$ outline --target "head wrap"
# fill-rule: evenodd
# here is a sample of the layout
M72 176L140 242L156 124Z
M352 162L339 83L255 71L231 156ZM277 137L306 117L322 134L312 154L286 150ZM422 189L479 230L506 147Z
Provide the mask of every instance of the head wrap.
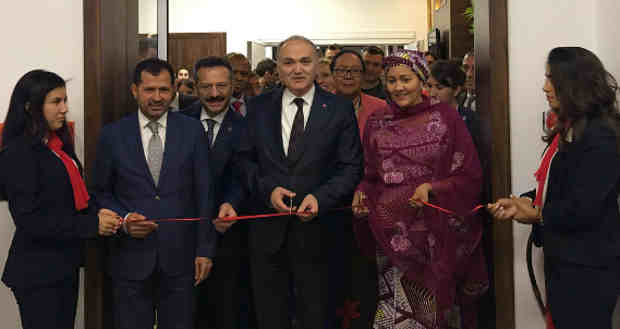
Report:
M395 66L400 65L405 65L412 69L412 70L418 77L422 82L426 82L430 74L430 71L426 62L424 58L418 52L410 50L399 50L395 55L389 56L384 59L384 68L386 71Z

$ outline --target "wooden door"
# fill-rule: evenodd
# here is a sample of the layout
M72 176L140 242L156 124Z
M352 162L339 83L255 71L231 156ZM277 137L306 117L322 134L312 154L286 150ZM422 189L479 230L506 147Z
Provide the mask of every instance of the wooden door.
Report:
M226 56L226 33L169 33L168 38L168 60L172 65L175 71L182 67L190 69L190 72L197 60L209 56Z

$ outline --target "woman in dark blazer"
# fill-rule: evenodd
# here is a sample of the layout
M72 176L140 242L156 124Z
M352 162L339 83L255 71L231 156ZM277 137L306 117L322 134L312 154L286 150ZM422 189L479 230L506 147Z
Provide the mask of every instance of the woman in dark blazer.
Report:
M19 308L23 329L47 328L73 329L78 292L79 276L78 271L83 258L83 243L84 239L114 234L119 227L119 219L111 210L102 209L97 213L89 203L89 197L81 175L81 166L75 154L71 136L65 121L68 110L65 81L56 74L36 69L24 75L18 82L12 94L3 132L0 156L0 194L8 200L10 213L16 227L5 268L2 280L12 290Z
M548 55L544 91L551 108L559 116L556 125L544 139L549 144L543 156L541 164L535 175L538 182L538 187L519 198L513 197L499 200L487 208L497 219L513 219L523 223L533 224L538 242L543 245L545 266L545 279L548 304L555 329L578 328L612 328L611 320L620 285L620 217L617 200L619 194L620 164L620 116L617 105L617 95L618 87L615 79L607 72L598 58L588 50L576 47L553 49Z

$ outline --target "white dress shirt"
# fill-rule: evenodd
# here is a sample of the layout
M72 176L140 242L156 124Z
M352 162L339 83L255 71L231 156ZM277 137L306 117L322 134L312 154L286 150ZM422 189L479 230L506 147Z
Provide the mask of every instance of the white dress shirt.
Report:
M292 94L287 87L284 91L282 99L282 111L281 115L282 137L284 154L288 156L288 148L292 127L297 110L297 106L294 102L294 100L299 97ZM304 125L304 131L308 120L315 92L315 88L314 84L307 93L300 98L304 99L303 111Z
M200 118L200 120L205 130L205 132L208 132L208 126L206 121L207 119L211 119L215 121L216 122L213 129L213 138L211 146L215 143L218 133L226 115L229 109L229 107L215 116L213 117L209 116L205 110L203 106L202 108Z
M151 130L147 125L149 124L150 120L138 109L138 116L142 142L145 158L148 163L148 145L149 141L153 134ZM166 150L165 149L166 131L167 119L167 112L160 117L157 121L159 125L158 133L162 142L162 151Z

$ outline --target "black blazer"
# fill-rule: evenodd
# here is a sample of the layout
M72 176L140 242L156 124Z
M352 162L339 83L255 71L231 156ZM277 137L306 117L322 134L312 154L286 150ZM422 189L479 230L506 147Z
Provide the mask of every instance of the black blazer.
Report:
M129 212L138 212L151 219L168 218L211 217L212 213L208 152L205 148L206 138L202 125L197 121L176 112L168 112L165 146L159 182L156 187L148 167L144 153L137 112L103 128L99 141L95 173L95 192L98 204L102 207L114 210L123 217ZM195 256L213 257L215 253L216 234L210 220L204 220L197 223L160 223L158 230L143 239L135 239L125 234L115 239L109 239L108 272L112 277L133 280L142 280L152 273L157 263L169 277L193 272Z
M544 221L544 226L535 225L534 229L537 236L538 243L543 245L545 257L552 257L563 261L591 266L607 266L618 261L620 256L620 217L617 200L619 193L620 165L615 132L599 118L591 120L586 126L581 137L573 143L569 143L555 155L550 168L546 199L542 214ZM536 191L530 191L527 196L534 197Z
M39 141L26 137L21 137L10 143L2 152L0 156L1 167L0 174L8 200L10 213L16 227L3 275L2 280L10 288L23 288L36 287L57 281L75 273L83 260L83 245L84 239L96 237L98 233L98 217L93 206L81 212L76 211L71 183L63 163L49 148ZM78 164L78 160L73 152L67 152Z
M270 196L274 188L280 186L296 192L293 204L298 206L307 194L313 194L319 202L319 216L313 220L320 223L325 212L335 207L350 204L353 191L363 176L363 153L353 106L350 100L326 92L315 85L315 94L309 116L298 152L285 158L282 141L281 114L283 89L279 88L251 99L248 104L248 110L246 135L242 138L235 156L235 164L242 182L257 200L260 212L271 212ZM287 218L254 221L250 228L250 247L274 250L280 246L286 234Z

